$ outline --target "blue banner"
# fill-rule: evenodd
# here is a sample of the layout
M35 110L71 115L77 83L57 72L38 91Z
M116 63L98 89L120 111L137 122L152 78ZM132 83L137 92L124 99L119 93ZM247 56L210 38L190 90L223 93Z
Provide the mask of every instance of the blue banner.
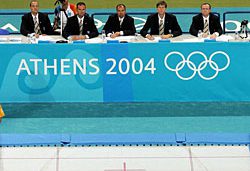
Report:
M250 64L250 43L223 43L217 42L211 43L133 43L87 44L1 44L0 52L1 56L0 63L0 102L120 102L124 102L195 101L250 101L250 72L249 68Z

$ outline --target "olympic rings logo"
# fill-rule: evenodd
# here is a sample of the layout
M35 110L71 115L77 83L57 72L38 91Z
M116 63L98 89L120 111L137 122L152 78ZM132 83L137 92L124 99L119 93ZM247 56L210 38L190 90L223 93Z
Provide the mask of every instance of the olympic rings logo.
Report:
M196 74L197 72L202 79L207 80L211 80L215 78L218 74L219 72L227 69L230 64L230 59L227 53L226 53L222 51L217 51L211 54L209 58L202 52L198 51L195 51L189 54L187 58L186 60L184 56L182 53L181 53L177 51L174 51L169 53L165 56L164 63L166 68L171 71L175 72L178 77L183 80L189 80L193 78ZM177 55L181 57L183 59L174 67L176 68L171 68L168 64L168 59L173 55ZM226 62L225 66L224 66L220 68L216 62L212 59L216 56L214 55L218 55L218 54L222 55L226 58L227 62ZM181 76L180 71L181 70L183 69L186 64L191 71L192 69L192 73L191 76L186 76L188 77ZM198 64L198 66L197 67L193 61L191 61L191 57L198 54L202 56L204 59L203 61ZM205 69L208 65L216 72L211 76L204 76L201 71Z

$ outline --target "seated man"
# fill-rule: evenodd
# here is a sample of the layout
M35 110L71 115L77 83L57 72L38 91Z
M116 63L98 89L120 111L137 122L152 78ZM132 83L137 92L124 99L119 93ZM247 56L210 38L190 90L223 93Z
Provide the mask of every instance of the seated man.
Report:
M86 12L86 6L84 2L81 2L77 3L77 12L78 14L74 16L69 18L63 32L63 36L66 38L69 38L67 37L71 36L72 40L82 40L90 38L97 37L99 33L94 23L94 21Z
M164 1L161 1L156 4L157 9L157 13L152 15L148 16L147 20L144 26L140 32L141 35L149 39L149 40L153 40L155 38L151 35L160 35L162 39L167 39L169 38L178 36L182 34L182 31L179 25L175 16L171 14L169 14L165 12L167 8L167 3ZM150 28L150 33L148 33L148 32Z
M35 35L37 38L42 34L46 34L48 35L53 34L53 33L50 21L47 15L46 15L42 13L38 12L39 8L39 4L37 0L31 0L30 4L30 8L31 12L26 14L23 17L22 15L21 29L20 27L21 33L21 34L27 36L28 34L35 33Z
M108 20L105 25L103 29L107 35L108 36L112 38L114 38L118 36L121 36L134 35L136 31L134 24L134 19L126 14L126 6L123 4L118 4L116 7L117 14L109 16Z
M61 21L62 23L62 28L63 30L66 25L67 21L67 19L70 17L74 16L76 13L76 6L74 4L70 4L68 0L57 0L55 3L55 5L61 3L61 5L58 5L55 9L54 13L55 15L53 27L53 30L55 30L61 27ZM61 11L63 11L62 16L62 22L61 19Z
M201 6L201 13L193 17L192 23L189 30L190 34L195 35L193 36L198 36L199 30L203 33L200 34L202 34L201 36L205 38L208 37L212 38L210 39L214 39L217 37L222 34L222 28L221 26L219 17L211 13L211 5L208 3L203 3Z

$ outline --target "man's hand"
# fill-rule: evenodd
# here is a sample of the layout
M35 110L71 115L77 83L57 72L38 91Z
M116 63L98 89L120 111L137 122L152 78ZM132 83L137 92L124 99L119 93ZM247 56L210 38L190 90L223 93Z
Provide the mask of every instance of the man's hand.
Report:
M39 34L35 34L35 37L38 38L39 38Z
M120 36L120 32L116 32L112 34L111 35L110 37L112 38L115 38L119 36Z
M85 40L86 38L86 36L84 35L78 35L80 36L76 35L74 36L72 36L72 40Z
M154 37L152 35L148 34L147 36L146 34L146 38L150 40L154 40Z
M212 34L210 37L210 39L216 39L217 37L217 35L216 34Z
M172 34L169 34L165 35L161 35L161 38L164 39L168 39L173 37L173 35Z
M207 33L203 33L202 36L203 38L207 38L209 35Z

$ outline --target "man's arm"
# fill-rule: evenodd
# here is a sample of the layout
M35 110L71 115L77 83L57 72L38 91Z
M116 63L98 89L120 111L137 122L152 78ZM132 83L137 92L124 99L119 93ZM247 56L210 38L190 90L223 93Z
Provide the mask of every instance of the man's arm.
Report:
M45 30L46 34L51 35L53 34L53 31L50 20L48 16L49 15L45 15Z
M71 34L71 26L72 24L70 18L69 18L63 31L62 35L66 40Z
M194 36L197 36L198 35L197 22L195 18L196 17L193 17L191 27L190 25L189 33Z
M173 28L172 33L174 37L178 36L182 34L182 31L179 25L176 17L174 15L173 17Z
M60 12L59 7L56 7L54 11L54 19L53 26L53 30L56 30L59 26L60 19L59 18L60 13L58 12Z
M103 30L105 30L106 35L110 33L112 33L112 16L109 16L109 17L106 23L105 22L105 27L104 25Z
M146 37L147 33L148 35L148 31L151 27L151 16L148 16L148 17L145 24L141 30L140 33L143 37Z
M22 20L21 24L20 31L22 35L26 36L31 33L28 29L28 17L24 15L23 17L22 15Z
M90 33L86 35L90 36L89 37L89 38L93 38L98 36L99 34L97 29L94 23L94 20L90 17L89 16L89 21Z
M222 33L222 27L221 26L219 17L216 17L216 22L215 20L216 27L215 25L216 32L218 32L220 36Z
M134 35L136 31L134 23L134 19L131 17L130 19L129 17L128 24L128 29L124 30L123 31L125 36L130 35Z

